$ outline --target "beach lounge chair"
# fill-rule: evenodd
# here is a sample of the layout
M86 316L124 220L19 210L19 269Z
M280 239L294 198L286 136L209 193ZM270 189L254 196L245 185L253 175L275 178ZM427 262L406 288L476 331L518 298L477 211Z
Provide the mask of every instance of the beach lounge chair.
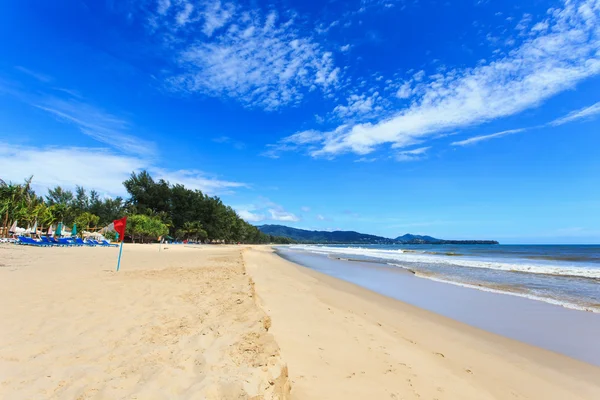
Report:
M22 236L19 236L19 241L24 244L27 245L29 245L41 247L46 247L51 245L44 243L35 241L34 239Z
M96 245L94 244L93 244L88 241L84 241L80 238L74 238L74 242L78 245L83 246L88 246L93 247Z
M62 246L59 242L55 237L49 237L48 239L50 243L51 243L57 246Z
M59 244L59 245L64 246L69 246L67 247L74 246L74 243L70 240L67 238L58 238L57 240Z
M114 244L107 242L109 241L103 240L102 240L100 244L103 246L110 247L117 247L119 246L118 244Z
M41 243L44 243L50 246L54 246L57 245L57 244L50 240L50 238L46 236L42 236L41 239Z

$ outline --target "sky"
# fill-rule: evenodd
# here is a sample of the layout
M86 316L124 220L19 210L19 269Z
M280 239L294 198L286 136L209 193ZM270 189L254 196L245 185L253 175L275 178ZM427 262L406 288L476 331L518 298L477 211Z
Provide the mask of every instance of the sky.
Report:
M600 0L556 1L476 0L454 1L406 0L254 1L134 0L26 0L4 3L0 23L0 137L0 179L19 182L32 174L38 192L59 184L66 189L81 185L107 196L127 196L122 183L134 171L148 170L153 176L219 196L251 224L280 224L314 230L354 230L393 238L408 232L450 239L495 239L503 243L600 243Z

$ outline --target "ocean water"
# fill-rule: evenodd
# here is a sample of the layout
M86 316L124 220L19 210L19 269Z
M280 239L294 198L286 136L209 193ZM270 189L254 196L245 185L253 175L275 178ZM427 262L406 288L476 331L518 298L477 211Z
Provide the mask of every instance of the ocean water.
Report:
M331 259L354 263L358 262L375 267L383 265L410 271L418 277L486 291L524 297L573 309L600 313L600 245L360 245L293 245L287 247L288 251L317 254L323 255Z

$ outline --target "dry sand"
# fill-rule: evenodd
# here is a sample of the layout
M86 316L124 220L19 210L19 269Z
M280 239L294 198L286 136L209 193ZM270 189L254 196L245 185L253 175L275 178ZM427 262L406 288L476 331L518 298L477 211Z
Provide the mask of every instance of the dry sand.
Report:
M269 247L213 246L197 247L171 246L162 253L153 245L125 245L121 273L113 272L118 248L32 248L0 244L0 399L407 399L600 399L600 368L492 334L468 326L290 263L273 254Z
M114 272L118 248L34 248L9 245L0 245L0 399L284 399L289 391L286 367L280 358L278 346L264 326L268 318L255 302L254 290L244 269L239 247L205 247L201 249L173 246L161 253L154 245L124 245L121 272Z

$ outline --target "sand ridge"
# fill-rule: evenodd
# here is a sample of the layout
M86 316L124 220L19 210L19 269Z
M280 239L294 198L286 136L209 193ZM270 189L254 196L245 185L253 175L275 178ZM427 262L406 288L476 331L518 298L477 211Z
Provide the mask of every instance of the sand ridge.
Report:
M116 249L86 248L63 248L39 249L4 245L0 249L0 294L2 327L0 331L0 398L7 399L119 399L286 399L290 390L286 366L280 356L279 347L267 329L269 319L256 303L253 286L245 271L239 247L218 247L188 248L173 245L159 254L157 246L125 245L121 272L115 274Z

